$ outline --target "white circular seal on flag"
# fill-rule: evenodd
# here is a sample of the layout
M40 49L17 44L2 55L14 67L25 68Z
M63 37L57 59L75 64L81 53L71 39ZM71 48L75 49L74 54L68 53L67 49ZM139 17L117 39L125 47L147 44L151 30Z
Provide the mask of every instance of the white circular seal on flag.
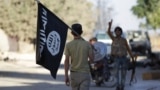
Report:
M50 52L52 56L54 56L58 54L60 50L61 41L60 36L56 31L53 31L49 33L47 39L47 48L49 52Z

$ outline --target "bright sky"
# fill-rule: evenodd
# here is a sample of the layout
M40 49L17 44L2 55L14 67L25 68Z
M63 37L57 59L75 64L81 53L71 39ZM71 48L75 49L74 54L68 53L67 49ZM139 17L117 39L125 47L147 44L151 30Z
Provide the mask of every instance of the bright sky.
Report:
M136 16L132 14L131 10L130 10L133 5L136 5L136 0L109 0L112 1L112 4L115 11L113 12L115 12L115 16L113 16L113 23L116 25L118 25L122 27L124 31L125 30L129 30L138 29L140 19L139 21Z
M111 2L109 2L114 11L113 12L112 18L113 20L113 25L116 26L118 25L119 26L123 28L123 30L133 30L138 29L139 24L140 20L136 19L138 18L132 14L131 10L130 10L133 5L136 5L136 0L108 0ZM89 1L93 1L93 2L97 0L91 0Z

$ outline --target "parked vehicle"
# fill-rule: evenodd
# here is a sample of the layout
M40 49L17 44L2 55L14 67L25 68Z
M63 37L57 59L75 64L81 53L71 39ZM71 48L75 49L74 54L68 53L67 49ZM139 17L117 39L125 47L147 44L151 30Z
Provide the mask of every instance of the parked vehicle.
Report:
M149 56L151 53L152 52L151 47L150 39L147 31L143 31L139 30L140 31L128 31L127 33L127 37L129 41L131 48L132 51L138 53L138 55L147 56Z
M110 55L111 49L111 45L112 41L110 37L108 35L105 30L98 30L94 32L94 37L96 37L98 41L105 43L107 47L107 51L106 54L109 55Z

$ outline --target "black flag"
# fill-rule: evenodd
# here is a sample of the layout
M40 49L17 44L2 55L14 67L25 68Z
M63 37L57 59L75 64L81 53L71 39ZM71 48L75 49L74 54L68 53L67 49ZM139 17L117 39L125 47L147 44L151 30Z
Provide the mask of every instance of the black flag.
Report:
M56 79L57 72L60 64L64 49L66 41L67 33L69 27L65 23L49 10L39 2L38 3L38 9L37 26L37 36L36 53L36 64L38 64L49 70L50 70L51 74L54 79Z

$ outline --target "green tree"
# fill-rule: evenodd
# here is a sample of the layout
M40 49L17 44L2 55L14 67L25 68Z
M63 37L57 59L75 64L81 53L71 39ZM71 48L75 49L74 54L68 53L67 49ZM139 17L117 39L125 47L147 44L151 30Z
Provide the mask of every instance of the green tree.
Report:
M35 0L0 0L0 18L0 28L4 30L8 35L12 36L16 36L22 41L28 41L31 39L32 39L36 38L37 16L37 2L36 4ZM40 0L45 6L53 12L67 24L70 26L73 23L78 22L82 24L86 33L83 34L86 35L90 34L91 33L94 27L94 23L95 21L93 16L92 4L86 0Z
M137 0L137 5L133 6L132 9L133 13L139 18L141 18L145 19L146 22L142 25L144 25L148 28L149 27L155 29L160 28L160 16L159 18L160 14L160 0Z

